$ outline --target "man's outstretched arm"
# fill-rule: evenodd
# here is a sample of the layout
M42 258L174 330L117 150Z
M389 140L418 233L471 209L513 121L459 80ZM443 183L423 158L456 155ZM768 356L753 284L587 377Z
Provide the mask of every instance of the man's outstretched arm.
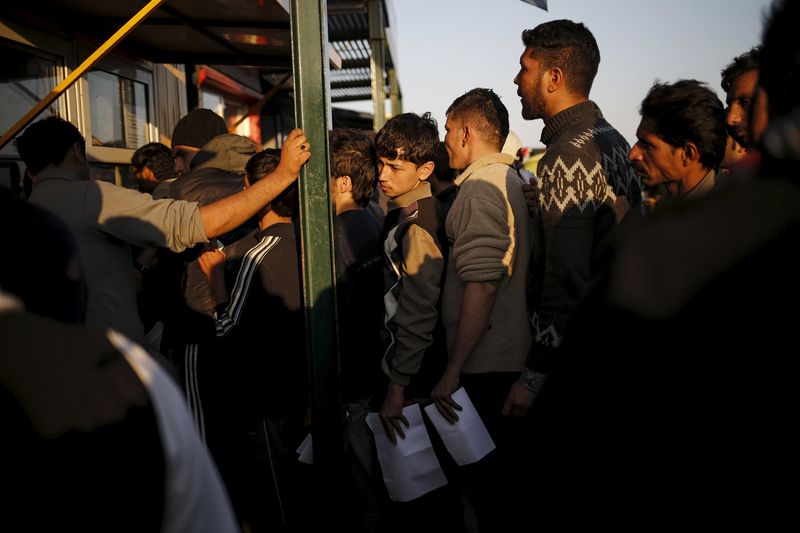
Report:
M303 165L311 158L310 146L302 130L294 129L288 136L281 150L281 155L278 167L268 176L260 180L248 188L238 193L199 208L200 216L207 238L211 239L234 229L240 226L253 216L263 207L295 181Z

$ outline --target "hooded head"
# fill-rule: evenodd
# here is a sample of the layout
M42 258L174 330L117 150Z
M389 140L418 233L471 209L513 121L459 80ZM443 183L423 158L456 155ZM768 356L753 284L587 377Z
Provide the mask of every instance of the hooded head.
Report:
M208 109L195 109L180 119L173 130L172 141L172 146L174 150L177 146L182 146L200 149L213 138L217 136L228 132L224 119L219 115Z
M237 174L245 175L245 164L258 150L256 144L248 138L237 134L225 134L217 136L210 140L194 158L192 165L193 170L204 168L213 168Z
M192 165L192 161L195 156L205 144L218 135L228 133L225 121L222 117L207 109L196 109L184 116L176 125L173 131L172 142L172 148L174 159L174 171L177 176L188 173Z

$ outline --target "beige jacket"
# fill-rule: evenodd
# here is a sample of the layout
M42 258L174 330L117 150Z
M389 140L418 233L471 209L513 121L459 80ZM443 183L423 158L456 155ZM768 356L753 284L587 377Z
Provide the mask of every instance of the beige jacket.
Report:
M87 325L96 329L112 328L140 343L144 343L144 330L137 314L135 280L130 245L146 247L166 247L177 252L207 240L196 203L171 200L155 200L149 195L101 181L86 181L73 174L58 170L46 170L39 174L30 201L52 212L61 218L71 230L77 242L88 290Z
M452 349L456 334L465 282L490 282L496 284L498 289L487 327L479 343L463 367L463 374L522 371L531 341L530 324L527 311L525 286L532 240L526 203L517 174L511 166L513 156L498 153L484 156L470 164L455 181L460 190L446 218L447 237L452 244L445 282L442 311L449 349Z

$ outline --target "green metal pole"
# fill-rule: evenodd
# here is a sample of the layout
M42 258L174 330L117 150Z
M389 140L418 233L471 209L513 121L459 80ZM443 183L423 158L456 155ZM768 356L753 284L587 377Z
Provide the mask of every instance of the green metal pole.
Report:
M343 478L340 472L344 465L344 447L335 321L336 306L333 270L332 223L328 137L328 125L330 118L330 105L328 69L326 0L291 0L291 29L293 53L295 109L297 126L303 129L311 145L313 155L304 168L299 179L301 232L307 345L309 350L312 393L312 412L315 488L326 497L317 503L337 513L343 512L336 500ZM326 519L330 525L337 515L327 515Z
M370 66L374 115L373 126L375 131L381 130L385 122L385 90L384 83L385 63L384 21L382 0L369 0L368 7L368 18L370 42L371 47Z

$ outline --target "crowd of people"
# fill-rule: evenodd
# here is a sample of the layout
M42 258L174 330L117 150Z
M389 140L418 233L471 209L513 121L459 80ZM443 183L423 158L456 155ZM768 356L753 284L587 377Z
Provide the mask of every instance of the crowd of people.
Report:
M492 89L477 88L455 98L445 114L443 142L430 113L395 115L376 133L344 128L330 131L330 189L333 212L339 366L345 459L340 517L315 514L312 467L296 459L313 417L304 319L297 177L313 150L301 129L289 133L280 149L260 149L249 139L229 132L223 118L206 109L193 110L177 123L169 146L152 142L135 151L131 163L139 191L91 179L84 138L73 124L56 116L34 122L15 142L34 184L27 202L2 189L0 216L9 228L13 256L0 269L0 409L4 414L4 492L10 516L39 530L77 524L83 529L187 531L309 531L332 523L347 531L526 531L551 525L636 524L785 524L790 515L795 390L792 354L800 199L800 42L792 24L800 18L798 2L776 0L758 46L736 57L721 71L726 103L700 80L657 81L643 98L634 147L607 121L590 95L601 53L589 28L578 22L557 19L523 32L516 84L525 120L543 120L545 152L532 179L522 168L507 109ZM391 443L407 437L406 405L431 403L448 422L457 424L462 407L452 396L463 386L497 447L482 460L457 467L434 431L429 432L449 484L408 503L389 499L365 415L376 412Z

